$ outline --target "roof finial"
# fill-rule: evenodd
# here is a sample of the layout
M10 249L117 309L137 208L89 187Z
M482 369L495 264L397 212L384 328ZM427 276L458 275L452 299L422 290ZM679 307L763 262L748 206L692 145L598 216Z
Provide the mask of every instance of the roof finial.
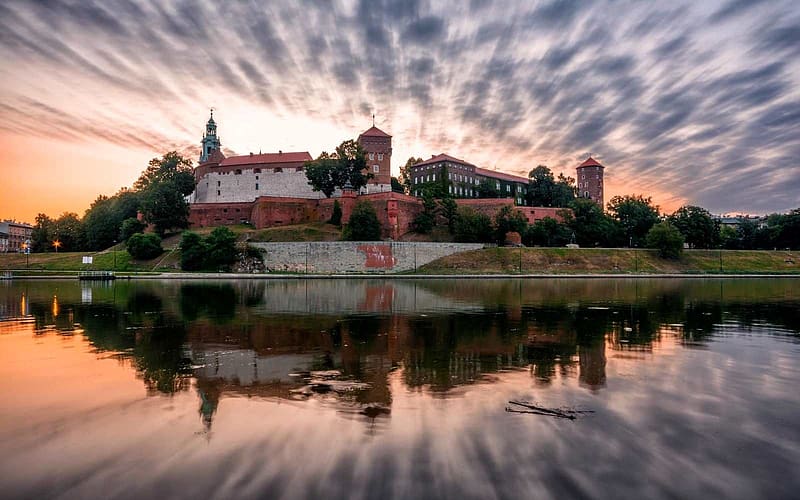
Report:
M373 112L372 117L372 125L374 128L375 124L375 115Z
M210 113L212 120L213 118L213 114L214 108L212 108L214 107L210 108Z

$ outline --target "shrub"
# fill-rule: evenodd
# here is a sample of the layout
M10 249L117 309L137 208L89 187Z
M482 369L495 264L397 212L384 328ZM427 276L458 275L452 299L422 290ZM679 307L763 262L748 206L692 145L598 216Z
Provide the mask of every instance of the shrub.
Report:
M164 252L161 246L161 238L155 234L148 234L136 233L129 238L127 242L127 250L134 259L143 260L147 260L152 259Z
M146 225L143 221L141 221L136 218L128 218L123 221L121 225L120 233L119 237L121 241L127 241L132 235L144 232Z
M351 214L349 221L345 226L343 235L345 240L354 241L376 241L380 240L381 232L381 226L376 213L373 207L369 202L361 201L356 204Z
M226 227L222 226L214 229L204 242L207 248L207 252L204 267L213 269L228 268L236 261L236 235Z
M504 242L506 233L511 232L516 232L521 235L526 233L528 224L527 219L521 211L515 209L510 206L504 206L498 212L495 217L495 238L500 245Z
M342 212L341 206L338 200L334 200L333 208L331 217L328 223L336 226L341 226Z
M205 259L207 252L207 247L198 234L187 231L183 233L180 245L181 253L181 269L188 271L198 270L203 268Z
M677 228L668 222L664 221L653 226L647 234L646 239L647 247L657 249L660 257L670 259L679 259L682 253L684 241L683 236Z
M466 207L460 207L457 211L457 216L454 222L454 232L455 240L459 242L480 242L487 243L492 241L492 228L490 218L486 215Z

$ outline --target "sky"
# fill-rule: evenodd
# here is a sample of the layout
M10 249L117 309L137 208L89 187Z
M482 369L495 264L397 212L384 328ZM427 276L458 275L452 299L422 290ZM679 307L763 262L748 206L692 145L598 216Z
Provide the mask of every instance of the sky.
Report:
M38 212L54 216L68 210L82 215L99 193L109 195L133 183L150 159L174 149L197 161L204 126L212 106L225 153L308 151L314 156L358 135L373 123L393 136L392 170L395 176L410 155L426 158L444 152L483 167L523 175L540 163L568 176L589 154L606 165L606 196L643 193L668 213L686 203L703 206L714 213L772 213L800 206L800 2L743 0L646 2L642 1L408 1L404 0L227 2L209 1L147 2L137 0L7 1L0 3L0 217L32 222Z

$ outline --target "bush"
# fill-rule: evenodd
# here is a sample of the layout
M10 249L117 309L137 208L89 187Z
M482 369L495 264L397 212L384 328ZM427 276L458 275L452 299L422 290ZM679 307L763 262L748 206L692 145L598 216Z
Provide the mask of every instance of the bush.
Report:
M349 220L345 227L343 236L345 240L354 241L379 241L381 236L381 226L376 213L372 205L368 202L364 201L360 201L355 206L352 212Z
M342 212L341 206L338 200L334 200L333 208L331 217L328 223L338 227L341 226Z
M207 252L204 267L212 269L217 269L221 268L228 269L236 260L236 236L231 230L226 227L221 226L214 229L204 242L207 248Z
M131 236L127 242L127 250L134 259L143 260L147 260L152 259L164 252L161 246L161 238L155 234L146 234L138 233Z
M207 252L207 247L198 234L187 231L183 233L180 245L181 253L181 269L188 271L201 270L204 266L205 259Z
M647 234L646 241L648 248L652 248L657 249L660 257L670 259L679 259L682 253L684 241L683 236L677 228L668 222L664 221L653 226Z
M490 218L486 215L466 207L460 207L457 211L457 216L454 222L454 235L456 241L470 243L478 242L487 243L492 241L492 228Z
M511 232L516 232L521 235L526 233L528 224L527 219L521 211L515 209L510 206L503 206L495 217L495 238L498 244L502 244L505 240L506 233Z
M136 218L128 218L123 221L121 225L120 233L119 237L121 241L127 241L132 235L144 232L146 225L143 221L141 221Z

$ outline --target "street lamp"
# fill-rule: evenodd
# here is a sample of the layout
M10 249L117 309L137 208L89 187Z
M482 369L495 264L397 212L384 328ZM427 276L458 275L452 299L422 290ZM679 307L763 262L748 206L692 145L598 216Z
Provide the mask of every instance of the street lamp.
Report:
M62 244L59 240L55 240L53 243L53 247L55 248L56 253L57 253L59 248Z
M28 242L27 241L23 243L22 244L22 248L26 256L26 270L29 266L29 255L30 251Z

